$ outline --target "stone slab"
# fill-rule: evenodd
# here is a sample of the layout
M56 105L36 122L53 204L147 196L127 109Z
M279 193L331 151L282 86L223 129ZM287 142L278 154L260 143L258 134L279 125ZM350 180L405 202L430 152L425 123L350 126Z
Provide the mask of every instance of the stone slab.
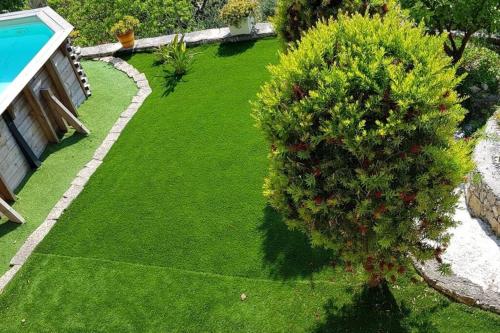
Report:
M34 250L38 245L45 237L57 222L56 220L45 220L28 238L27 240L12 259L10 262L11 266L19 265L23 265Z
M5 289L8 284L15 276L20 269L21 267L20 265L16 265L12 267L4 274L4 275L0 277L0 293L2 293Z
M438 269L439 265L437 261L433 260L430 260L423 263L414 262L415 267L419 273L426 281L430 286L452 298L460 302L468 305L477 307L500 314L500 294L492 291L485 291L481 288L467 279L459 277L453 274L449 276L445 276L440 273Z
M276 35L273 26L269 23L265 22L263 23L257 23L255 33L248 35L231 36L228 28L218 28L192 32L184 34L184 40L188 46L192 46L209 43L232 42L254 40ZM81 48L81 58L92 58L109 56L120 53L130 53L148 51L169 44L173 39L175 34L150 38L138 39L134 47L129 49L123 49L120 43L112 43L89 47Z

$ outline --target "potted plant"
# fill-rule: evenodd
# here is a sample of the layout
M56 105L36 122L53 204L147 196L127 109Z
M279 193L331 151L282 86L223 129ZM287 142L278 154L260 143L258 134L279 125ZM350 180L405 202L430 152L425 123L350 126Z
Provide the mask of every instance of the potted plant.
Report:
M124 48L132 48L135 43L135 35L134 30L139 24L139 20L132 16L124 16L123 19L114 24L110 30L111 33L116 36Z
M257 2L254 0L229 0L225 6L221 9L220 16L223 21L229 25L230 33L234 36L239 35L250 34L253 32L255 25L255 18L254 18L257 7Z

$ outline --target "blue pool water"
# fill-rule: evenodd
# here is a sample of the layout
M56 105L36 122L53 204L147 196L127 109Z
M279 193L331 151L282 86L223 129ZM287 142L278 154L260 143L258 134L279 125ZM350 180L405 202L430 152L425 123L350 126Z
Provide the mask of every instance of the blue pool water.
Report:
M16 19L5 21L0 21L0 96L5 89L19 74L24 68L28 64L50 39L54 33L48 26L35 17Z

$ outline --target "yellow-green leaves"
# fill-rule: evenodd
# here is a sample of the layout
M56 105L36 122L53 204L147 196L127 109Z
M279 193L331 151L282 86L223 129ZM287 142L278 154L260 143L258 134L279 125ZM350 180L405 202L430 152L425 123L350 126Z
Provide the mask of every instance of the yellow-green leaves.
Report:
M286 220L310 236L314 244L340 250L343 259L363 264L370 260L370 274L384 278L395 274L394 267L407 264L409 252L418 259L428 254L421 244L423 238L432 239L439 247L445 243L444 231L454 223L448 217L457 201L453 191L470 167L470 148L454 141L454 133L464 114L455 87L461 80L455 77L456 69L442 49L442 37L427 36L423 28L405 20L401 12L393 11L381 18L378 14L372 18L360 15L340 16L334 21L320 23L312 29L271 68L272 79L265 84L254 105L254 116L272 146L279 151L270 154L271 167L265 191L273 205L283 213Z

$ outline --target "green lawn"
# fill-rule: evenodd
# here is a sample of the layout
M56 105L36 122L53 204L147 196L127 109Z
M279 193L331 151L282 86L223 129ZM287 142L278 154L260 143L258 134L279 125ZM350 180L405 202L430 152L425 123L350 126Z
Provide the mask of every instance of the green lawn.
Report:
M0 220L0 276L8 270L10 261L29 235L43 222L53 207L69 187L76 175L91 158L121 113L130 103L137 90L136 86L130 79L126 79L126 75L101 62L84 62L85 69L92 84L93 96L80 107L79 111L81 119L91 131L91 136L85 137L71 130L65 136L60 144L49 146L42 157L43 161L41 168L30 176L17 192L18 200L14 206L27 220L27 224L21 225Z
M359 277L331 268L327 252L310 249L304 236L286 230L278 215L269 208L262 196L262 184L267 168L267 148L259 131L253 127L249 103L268 76L266 64L277 61L278 41L270 39L252 43L200 46L193 68L181 82L170 79L150 54L136 54L128 61L147 75L154 91L132 121L86 188L0 298L0 331L65 332L458 332L497 332L500 325L499 316L454 303L421 283L415 284L402 280L392 288L392 296L384 299L384 311L378 308L379 301L362 287ZM244 301L239 300L242 292L249 297Z

